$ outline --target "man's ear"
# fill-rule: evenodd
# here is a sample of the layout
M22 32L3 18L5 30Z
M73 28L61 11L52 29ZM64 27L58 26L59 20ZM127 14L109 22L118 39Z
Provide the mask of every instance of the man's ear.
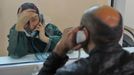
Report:
M83 30L85 34L87 39L89 38L90 34L90 32L88 31L86 27L83 27L82 31Z

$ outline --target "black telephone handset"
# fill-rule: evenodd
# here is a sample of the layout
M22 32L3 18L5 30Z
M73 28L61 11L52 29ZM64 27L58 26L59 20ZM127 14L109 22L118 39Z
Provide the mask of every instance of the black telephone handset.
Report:
M43 25L44 23L44 19L43 14L39 14L39 23L40 21ZM39 33L39 31L35 30L37 31L33 31L31 34L31 37L35 38Z
M34 31L31 33L31 37L35 38L39 33L39 31L35 30L37 31Z
M79 30L76 34L76 43L79 44L87 40L85 39L87 38L83 30Z

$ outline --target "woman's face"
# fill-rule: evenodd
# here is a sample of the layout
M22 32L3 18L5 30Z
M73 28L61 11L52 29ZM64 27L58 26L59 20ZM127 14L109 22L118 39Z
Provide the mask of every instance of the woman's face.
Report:
M25 15L23 16L30 14L32 15L28 16L30 17L28 21L24 27L24 29L27 29L28 31L32 31L36 28L40 21L39 19L39 15L35 12L37 11L33 9L27 9L22 12L17 13L19 14L18 17L20 17L20 15ZM24 14L24 12L25 12L25 13ZM31 14L31 13L32 13L33 14ZM36 14L36 15L35 16L35 14Z
M29 26L30 30L34 30L37 26L39 23L39 16L38 15L33 17L29 20Z

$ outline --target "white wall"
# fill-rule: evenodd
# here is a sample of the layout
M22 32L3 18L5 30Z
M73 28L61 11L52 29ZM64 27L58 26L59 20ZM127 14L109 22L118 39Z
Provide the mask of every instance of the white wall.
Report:
M114 0L115 2L114 3L114 7L118 9L121 13L123 16L124 25L128 26L134 29L134 0Z
M126 0L125 11L125 20L124 18L125 22L125 26L126 25L134 29L134 0Z

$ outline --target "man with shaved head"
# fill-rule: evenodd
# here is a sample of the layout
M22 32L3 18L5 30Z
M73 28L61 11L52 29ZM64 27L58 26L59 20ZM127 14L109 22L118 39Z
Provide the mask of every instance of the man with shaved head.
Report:
M38 75L134 75L134 55L133 55L122 49L123 48L119 45L119 41L122 35L123 29L122 17L120 13L116 10L109 6L94 6L85 11L83 17L82 15L81 23L79 27L66 30L65 30L61 39L53 51L49 56L43 65L43 66ZM73 49L76 50L80 50L78 49L83 48L86 53L89 54L89 57L80 59L71 64L67 65L65 65L66 61L68 60L68 56L66 54L68 51ZM85 41L80 43L76 43L76 35L79 30L83 31L86 37L86 39Z

